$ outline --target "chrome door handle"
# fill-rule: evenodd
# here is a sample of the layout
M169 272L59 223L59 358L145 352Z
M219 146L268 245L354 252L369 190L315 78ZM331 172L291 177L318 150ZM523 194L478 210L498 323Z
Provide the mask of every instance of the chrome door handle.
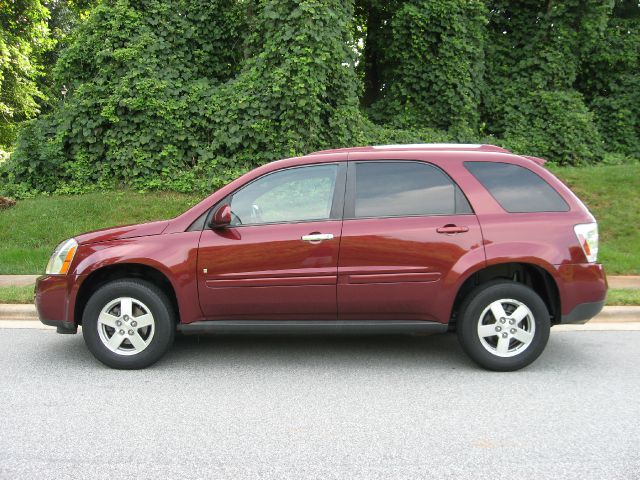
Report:
M465 226L457 226L455 225L449 224L442 227L437 228L436 231L438 233L446 234L450 235L455 234L468 232L469 228Z
M312 233L314 234L303 235L301 238L304 241L309 241L313 242L315 241L330 240L334 238L334 235L332 234Z

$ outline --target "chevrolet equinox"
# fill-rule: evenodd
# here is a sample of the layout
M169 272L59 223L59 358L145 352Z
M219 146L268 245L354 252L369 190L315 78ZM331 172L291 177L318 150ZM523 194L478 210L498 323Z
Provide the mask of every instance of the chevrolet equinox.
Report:
M284 332L319 332L395 334L455 331L465 352L482 367L499 371L517 370L533 362L544 350L552 325L585 322L601 311L608 289L603 267L597 263L598 231L595 219L579 199L534 157L519 156L492 145L421 144L364 147L330 150L270 163L247 173L172 220L111 228L78 235L59 244L52 255L44 275L37 280L35 301L42 323L57 327L58 333L76 333L79 324L89 351L106 366L125 369L143 368L157 361L171 347L176 331L186 334Z

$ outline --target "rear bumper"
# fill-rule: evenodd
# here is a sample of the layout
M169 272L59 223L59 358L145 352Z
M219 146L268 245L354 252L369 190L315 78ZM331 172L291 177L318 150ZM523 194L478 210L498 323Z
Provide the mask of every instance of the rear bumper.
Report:
M584 323L598 314L604 306L608 287L607 281L603 266L599 264L573 264L557 266L560 279L559 286L561 297L561 313L560 323Z
M603 299L602 301L578 304L568 315L562 315L561 320L561 324L567 324L574 323L583 324L598 314L603 309L605 302Z

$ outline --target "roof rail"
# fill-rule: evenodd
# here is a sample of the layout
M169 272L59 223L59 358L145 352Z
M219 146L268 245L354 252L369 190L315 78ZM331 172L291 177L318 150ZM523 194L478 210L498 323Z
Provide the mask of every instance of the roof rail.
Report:
M511 153L510 151L498 146L487 144L474 144L452 143L425 143L421 144L407 144L377 145L372 147L373 149L380 150L405 150L409 149L416 150L474 150L487 151L506 152Z
M465 151L479 151L492 152L511 153L511 151L498 146L487 144L473 144L451 143L424 143L420 144L396 144L384 145L366 146L343 148L323 150L311 153L310 155L319 154L354 152L361 152L381 150L420 150Z

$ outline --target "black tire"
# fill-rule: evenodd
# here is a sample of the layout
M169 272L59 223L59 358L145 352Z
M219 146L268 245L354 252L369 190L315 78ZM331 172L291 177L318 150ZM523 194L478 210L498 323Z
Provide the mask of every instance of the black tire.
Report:
M175 335L175 317L171 303L163 291L153 284L142 280L134 279L112 281L98 289L90 298L83 312L82 327L83 337L88 348L95 357L107 366L118 369L139 369L144 368L158 361L169 349L173 343ZM102 340L99 331L102 327L98 323L98 318L102 310L111 302L122 297L129 297L141 302L149 309L154 321L154 329L147 346L139 352L129 355L123 355L109 349Z
M546 346L549 337L550 327L550 318L548 310L544 302L537 293L525 285L511 281L499 280L480 285L467 296L461 305L457 327L457 335L464 350L476 363L487 369L497 371L515 371L528 365L538 358ZM494 317L493 313L482 314L492 303L504 299L513 299L525 305L531 313L533 318L527 317L524 325L534 324L534 331L531 339L524 349L525 343L511 337L505 340L509 346L509 351L513 356L504 357L499 355L496 344L501 340L499 335L510 335L502 329L514 332L510 328L508 315L504 326L500 323L500 319L495 319L497 323L491 323ZM478 332L481 314L490 327L496 329L500 328L501 332L494 337L485 337L484 344ZM488 342L496 342L494 351L489 351L493 346ZM503 304L497 303L508 308L508 303Z

